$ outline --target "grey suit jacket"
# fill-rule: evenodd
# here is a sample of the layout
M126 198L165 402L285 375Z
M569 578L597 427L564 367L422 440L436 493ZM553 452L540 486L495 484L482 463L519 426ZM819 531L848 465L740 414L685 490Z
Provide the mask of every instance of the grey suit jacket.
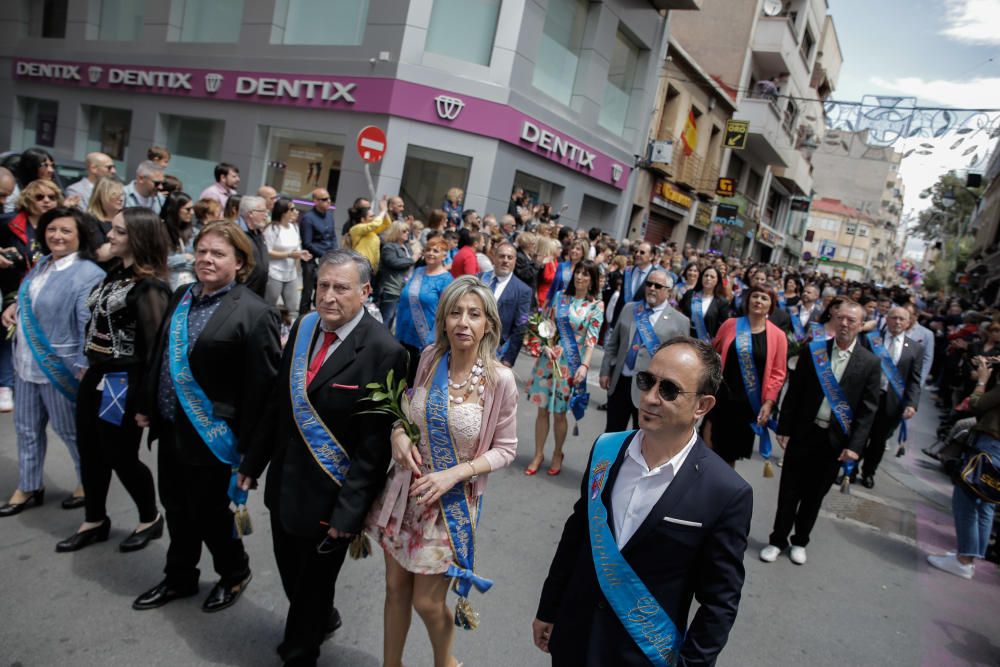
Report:
M606 340L600 375L610 377L609 390L613 390L619 380L629 348L636 332L634 303L629 303L623 310L610 335ZM674 336L689 335L690 319L667 304L653 325L654 330L659 340L663 342ZM636 372L647 369L652 359L644 346L640 346L635 366ZM632 396L634 406L639 404L639 390L633 385Z

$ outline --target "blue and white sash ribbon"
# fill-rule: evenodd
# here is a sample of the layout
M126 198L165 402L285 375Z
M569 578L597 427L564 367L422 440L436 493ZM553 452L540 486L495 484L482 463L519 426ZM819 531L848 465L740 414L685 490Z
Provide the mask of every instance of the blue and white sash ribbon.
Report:
M582 362L579 348L571 325L569 312L572 299L564 293L560 299L556 312L556 325L560 335L560 340L569 366L570 378L573 378Z
M67 399L75 403L79 388L79 382L62 359L55 351L42 328L33 309L29 286L31 278L22 281L18 294L18 309L20 325L29 349L33 358L51 384ZM37 272L41 272L51 257L45 256L37 266Z
M811 322L809 326L810 332L810 336L813 341L825 341L826 339L825 326L817 322Z
M826 346L826 341L814 339L809 345L816 373L822 390L831 408L831 413L844 433L849 436L853 417L852 410L833 372Z
M239 488L236 479L241 458L237 449L235 435L224 420L215 417L212 402L195 380L189 361L188 316L193 299L190 286L176 308L170 322L169 337L170 350L169 369L179 403L191 424L216 458L231 467L232 473L228 492L231 500L238 507L246 504L249 493Z
M741 375L746 393L755 416L750 425L752 430L759 438L759 451L765 460L769 459L772 450L769 429L777 429L777 423L772 417L764 426L758 425L756 418L762 407L762 387L753 358L752 341L752 334L748 317L744 316L737 319L735 344Z
M789 306L788 311L792 324L794 334L796 341L801 342L805 339L806 335L805 329L800 319L801 309L801 304L793 306Z
M634 317L636 324L636 331L631 342L629 351L627 352L625 366L630 369L634 369L640 345L644 346L652 359L659 347L660 342L653 326L651 316L652 310L643 302L637 302L634 308Z
M631 637L653 665L666 667L676 665L683 638L672 620L621 554L608 522L608 513L601 497L610 469L616 460L625 441L635 431L604 434L595 442L589 479L590 493L588 503L589 530L592 556L599 585L604 596Z
M467 598L473 586L484 593L493 585L492 581L474 575L475 555L475 532L476 528L465 492L465 485L460 483L445 492L440 499L441 509L446 523L454 557L454 563L446 574L454 579L453 587L460 598ZM449 404L447 371L450 353L446 353L438 363L427 398L426 409L426 419L432 468L438 473L461 463L450 435L448 413Z
M874 351L880 360L882 370L886 377L888 383L899 400L903 400L905 389L905 384L899 371L889 352L884 346L882 337L874 332L870 332L866 335ZM906 420L900 420L899 433L897 441L902 444L908 440L908 432Z
M350 459L346 452L326 426L308 398L307 383L310 349L319 320L319 314L313 311L301 318L294 343L290 372L290 391L292 416L301 436L313 457L325 473L339 485L343 484L350 466Z
M420 295L423 281L426 271L425 267L421 267L416 270L410 283L409 289L407 297L411 312L411 318L421 343L421 348L425 347L433 343L433 335L423 310Z
M784 290L778 290L777 293L778 302L777 303L778 307L783 310L788 311L788 307L786 299Z
M708 333L704 318L702 294L699 292L694 292L691 301L691 309L692 319L698 339L707 342L711 342L711 337Z

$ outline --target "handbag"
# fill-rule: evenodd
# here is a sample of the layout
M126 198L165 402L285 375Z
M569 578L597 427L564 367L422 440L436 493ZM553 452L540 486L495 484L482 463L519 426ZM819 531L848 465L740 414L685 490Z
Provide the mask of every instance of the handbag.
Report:
M967 491L986 502L1000 505L1000 471L994 464L989 454L985 452L978 452L968 459L962 469L959 478Z

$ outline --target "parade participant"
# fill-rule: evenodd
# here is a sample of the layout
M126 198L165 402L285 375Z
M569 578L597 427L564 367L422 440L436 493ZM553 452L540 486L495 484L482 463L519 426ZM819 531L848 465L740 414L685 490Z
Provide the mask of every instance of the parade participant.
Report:
M785 450L774 526L767 545L759 552L763 562L773 562L788 545L792 528L790 559L800 566L806 562L806 548L823 499L835 480L842 464L846 462L856 463L868 437L878 404L878 390L881 373L878 358L858 343L857 338L863 322L863 309L858 303L848 300L841 303L832 314L836 332L832 340L815 339L800 352L781 406L777 435L779 445Z
M496 360L501 322L496 302L488 288L473 276L463 276L446 288L435 321L435 343L422 353L409 415L421 432L420 442L412 443L400 426L392 431L393 466L384 493L373 506L365 526L385 550L386 569L384 666L400 666L413 609L418 613L427 628L436 667L449 667L455 663L451 655L455 624L475 627L475 616L467 600L476 559L475 534L488 474L509 465L515 456L517 443L516 417L518 397L514 374ZM449 587L454 587L459 596L454 617L445 600Z
M553 476L560 474L563 457L563 449L568 427L567 413L573 386L585 386L593 352L604 315L604 308L599 296L599 275L596 265L588 260L583 260L576 266L571 283L550 306L549 311L559 333L558 343L553 347L543 344L533 370L527 394L538 407L535 429L535 452L531 462L525 471L525 475L535 475L544 460L544 447L549 431L549 416L551 412L555 444L552 463L546 474Z
M922 360L921 365L921 387L926 386L928 376L934 363L935 339L933 332L919 323L917 306L912 302L906 302L905 307L909 314L908 327L906 333L907 337L921 345ZM994 324L997 333L1000 333L1000 325Z
M751 457L755 438L760 436L760 451L765 460L770 457L771 445L768 429L775 426L771 418L787 374L787 336L767 318L776 308L776 295L770 288L754 284L743 292L747 315L724 321L713 341L713 348L720 354L724 381L715 405L705 420L703 435L707 443L721 458L734 467L737 459ZM765 476L772 474L766 466Z
M906 422L916 414L919 405L922 352L919 345L905 335L909 322L909 311L900 305L890 309L886 317L886 330L884 334L873 332L866 333L861 342L879 358L882 370L878 407L867 442L861 454L861 483L866 488L874 488L874 476L883 457L887 441L898 428L905 432ZM857 474L857 468L852 473L851 482L853 483ZM905 434L899 441L906 442Z
M265 293L265 301L275 307L280 299L289 312L297 314L302 287L299 276L299 262L308 263L312 258L310 252L302 247L298 221L298 210L292 200L281 197L274 205L272 213L272 222L264 229L263 233L269 256L268 281Z
M701 274L701 269L696 261L692 261L684 269L681 275L681 279L675 285L671 297L671 304L676 306L687 292L692 290L698 282Z
M589 243L582 239L576 239L570 242L568 260L559 263L553 279L546 296L545 303L550 306L556 302L559 294L566 290L571 286L576 269L581 261L587 257L589 250Z
M43 472L47 446L46 424L51 421L53 429L65 443L75 464L77 480L76 491L61 503L64 509L83 507L84 499L76 437L75 410L79 379L88 365L83 350L83 340L90 313L85 300L105 274L93 261L98 239L97 232L85 224L83 214L76 208L58 207L43 214L38 223L39 246L43 256L21 283L18 300L4 311L1 323L8 328L16 326L14 355L15 385L14 425L17 436L19 484L7 504L0 508L0 517L12 516L31 506L41 506L45 494Z
M58 552L70 552L109 539L111 523L105 508L113 470L138 508L140 523L134 532L120 544L120 551L132 551L144 548L150 541L162 535L163 520L157 509L153 477L137 456L143 432L133 418L139 407L141 389L154 352L157 333L163 320L170 295L165 264L169 242L160 217L146 207L128 207L114 217L108 236L111 254L115 259L102 282L91 292L86 302L90 312L84 347L89 366L80 382L76 410L77 439L85 497L85 520L76 533L55 546Z
M401 292L412 271L413 266L420 256L419 251L415 256L410 247L410 229L406 222L394 221L382 237L384 241L380 255L379 284L380 293L378 301L383 323L392 331Z
M500 319L499 342L497 353L500 360L507 368L513 367L523 343L524 331L531 310L532 290L513 274L516 261L516 250L513 244L507 241L501 241L495 250L495 264L493 270L485 273L480 278L489 287L496 301Z
M652 244L646 242L640 242L634 249L633 258L634 262L632 266L625 269L621 289L621 294L615 308L614 319L616 323L625 304L632 301L642 302L645 295L643 291L645 281L653 267L654 252Z
M302 215L299 221L299 225L302 247L311 254L312 260L301 262L302 270L302 289L299 312L303 314L312 309L316 278L316 269L319 258L324 254L338 247L332 202L329 191L324 188L317 188L310 194L314 205Z
M634 428L638 427L638 406L640 393L632 381L636 373L647 369L651 359L662 342L674 337L687 335L690 326L689 319L668 305L669 291L667 273L660 269L654 269L645 280L645 302L631 304L623 310L619 320L606 340L599 382L602 388L609 391L608 398L606 432L615 432L627 430L630 418Z
M170 537L164 580L138 597L131 606L138 611L158 608L175 599L194 595L198 592L199 562L203 541L211 553L219 580L201 606L204 612L217 612L234 604L251 580L249 561L241 540L245 523L236 532L230 502L241 508L246 502L246 493L236 487L236 470L263 413L276 374L280 353L278 313L242 284L251 273L253 250L244 233L232 222L216 222L203 227L195 241L197 283L179 288L174 294L157 343L143 395L143 411L134 418L139 427L150 426L150 439L157 439L159 487Z
M681 299L678 308L691 322L690 336L709 343L714 339L724 321L729 317L730 303L725 299L718 270L713 267L708 267L702 271L691 289L687 290Z
M279 654L286 665L315 665L324 636L341 625L341 616L333 605L336 582L351 539L361 531L366 514L381 491L391 459L389 436L392 420L381 415L362 414L368 383L383 382L391 371L398 379L405 371L405 353L385 328L362 307L369 295L372 272L366 258L353 251L339 248L321 257L317 271L316 311L297 319L282 357L278 376L240 468L242 489L250 489L270 462L264 500L270 512L274 552L283 588L290 604Z
M811 283L803 286L798 304L789 307L789 314L792 320L793 331L798 340L804 340L810 328L810 324L817 321L822 312L818 302L819 298L819 289L815 284Z
M695 423L711 409L722 376L718 357L708 344L684 336L666 341L636 380L641 392L640 431L605 434L595 443L572 515L566 523L543 589L532 627L535 646L551 654L553 666L604 665L713 665L724 647L736 616L745 574L743 563L752 509L752 488L703 444L695 430ZM700 604L689 626L687 622L693 598Z
M408 386L413 386L421 351L433 342L433 322L441 295L453 278L444 266L443 261L447 251L447 243L441 233L432 232L428 236L423 253L425 266L417 268L402 290L396 314L396 337L409 355L407 375Z

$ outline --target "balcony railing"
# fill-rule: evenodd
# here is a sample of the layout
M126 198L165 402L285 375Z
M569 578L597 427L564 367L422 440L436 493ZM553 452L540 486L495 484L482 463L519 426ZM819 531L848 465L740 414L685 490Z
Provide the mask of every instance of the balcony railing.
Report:
M710 163L702 156L696 153L686 154L683 143L680 139L666 132L661 132L657 137L657 141L673 141L673 149L670 164L653 162L651 166L665 173L678 183L699 191L714 194L716 189L719 172L719 162L714 158Z

